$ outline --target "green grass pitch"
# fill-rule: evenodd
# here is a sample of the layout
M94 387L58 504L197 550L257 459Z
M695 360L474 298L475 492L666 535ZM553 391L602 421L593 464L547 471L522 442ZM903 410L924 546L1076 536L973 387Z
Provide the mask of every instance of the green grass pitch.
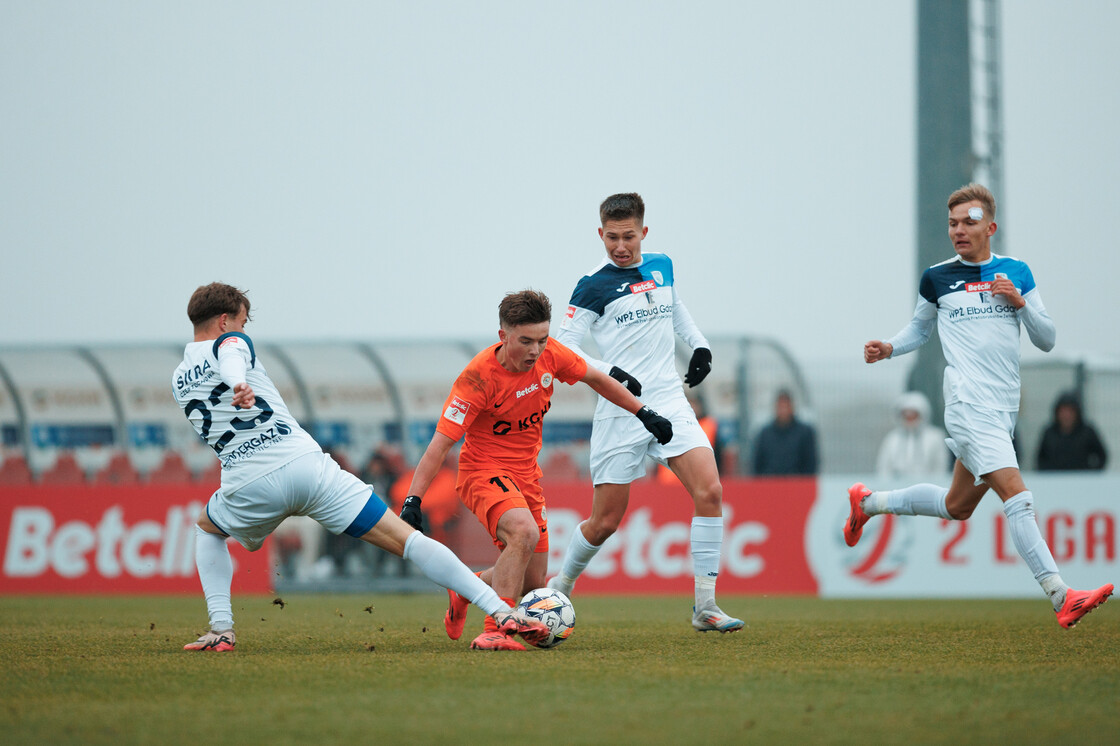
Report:
M285 596L283 608L270 596L234 597L239 648L228 654L182 652L181 647L206 628L201 597L0 597L5 640L0 648L0 741L6 744L74 743L89 744L487 743L614 744L859 743L1115 743L1120 706L1120 603L1106 604L1069 631L1060 629L1046 601L838 601L782 597L722 597L723 607L748 621L745 631L724 635L692 632L688 597L575 597L577 624L572 638L556 649L521 653L471 652L468 642L481 628L482 613L473 607L463 639L453 643L442 630L443 595L306 595Z

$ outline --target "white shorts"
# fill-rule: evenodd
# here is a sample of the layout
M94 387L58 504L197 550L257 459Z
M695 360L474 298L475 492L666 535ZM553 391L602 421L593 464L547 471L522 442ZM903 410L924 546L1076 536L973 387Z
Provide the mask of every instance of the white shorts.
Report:
M950 436L946 441L947 445L970 473L974 476L976 485L984 484L981 476L1003 468L1019 468L1012 440L1017 421L1017 412L1011 412L979 407L963 402L955 402L946 406L944 427Z
M645 457L648 456L665 465L669 459L699 447L711 449L711 444L696 418L695 412L683 396L665 409L657 412L671 421L673 428L673 438L665 445L659 444L638 418L633 416L607 418L594 421L590 445L590 470L593 484L628 484L646 475Z
M342 470L329 455L320 452L306 454L273 471L229 492L220 489L212 495L206 507L207 515L212 523L250 551L256 551L283 520L290 515L307 515L335 534L346 533L360 537L379 521L386 509L385 503L365 484L355 476Z

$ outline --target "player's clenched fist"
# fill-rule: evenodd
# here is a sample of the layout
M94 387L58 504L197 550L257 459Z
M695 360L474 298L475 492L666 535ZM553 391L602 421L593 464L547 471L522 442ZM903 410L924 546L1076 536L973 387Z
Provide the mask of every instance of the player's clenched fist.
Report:
M421 507L421 498L415 495L411 495L406 498L403 504L400 514L400 518L415 529L422 532L423 518Z
M673 435L672 423L647 406L643 406L636 414L648 431L654 436L658 443L663 445L669 442Z
M1008 302L1017 309L1021 308L1026 305L1026 302L1012 281L1006 277L998 277L991 282L990 291L993 295L998 295L1005 296Z
M253 407L255 403L255 393L251 387L246 383L242 382L235 385L233 389L235 394L232 399L232 403L235 408L246 409Z
M873 363L890 357L893 352L893 346L889 343L877 340L873 340L866 343L864 347L864 357L866 363Z

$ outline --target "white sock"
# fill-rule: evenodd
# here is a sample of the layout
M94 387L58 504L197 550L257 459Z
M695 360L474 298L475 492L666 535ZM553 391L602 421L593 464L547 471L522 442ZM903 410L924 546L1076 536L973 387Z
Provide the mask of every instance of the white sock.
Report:
M584 536L581 523L574 532L569 544L559 573L553 582L554 587L567 595L571 595L575 582L602 546L592 545Z
M946 499L949 489L933 484L923 483L897 490L882 492L874 492L863 499L863 511L869 515L875 515L885 513L902 515L938 517L949 520L951 517L946 506Z
M723 520L721 516L708 517L694 516L691 523L691 550L694 574L695 604L697 609L704 608L715 603L715 585L719 570L723 531Z
M491 587L484 582L456 557L454 553L443 544L418 532L413 532L406 541L403 553L404 558L414 563L427 578L444 587L453 590L479 607L489 615L506 610L509 606L500 599Z
M209 533L195 525L195 559L208 610L211 630L224 631L234 628L231 603L231 586L233 574L232 560L224 536Z
M1056 609L1060 609L1068 589L1058 574L1058 569L1050 551L1040 533L1033 508L1033 496L1031 492L1025 491L1004 502L1003 508L1015 547L1032 572L1036 580L1048 595Z

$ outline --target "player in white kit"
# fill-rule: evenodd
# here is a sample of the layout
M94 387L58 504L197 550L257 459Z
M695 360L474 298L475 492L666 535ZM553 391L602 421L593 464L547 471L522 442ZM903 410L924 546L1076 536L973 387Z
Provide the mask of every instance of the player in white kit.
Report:
M215 451L222 464L220 489L212 495L197 522L195 542L196 562L209 613L210 631L183 649L223 652L233 650L236 643L230 593L233 571L226 540L230 536L250 551L257 551L270 533L289 515L309 515L333 533L351 535L414 562L429 579L464 596L494 618L502 632L536 640L548 635L548 628L515 612L443 545L419 533L393 513L368 485L341 469L295 421L258 358L244 328L249 319L250 302L243 292L229 285L214 283L196 289L188 305L188 315L194 325L194 341L186 345L184 356L172 379L173 396L196 431Z
M1061 627L1069 628L1113 594L1112 583L1090 591L1074 590L1063 582L1051 553L1037 526L1032 495L1023 481L1012 444L1020 397L1020 325L1024 326L1032 343L1044 352L1054 348L1056 329L1045 309L1028 265L1018 259L991 254L990 240L996 229L994 196L982 185L970 184L955 191L949 198L949 237L958 256L927 269L920 280L918 301L911 323L891 339L867 341L864 348L865 362L872 363L913 351L928 340L936 323L947 364L944 373L945 426L950 436L946 441L957 457L951 486L947 489L928 483L887 492L874 492L858 482L849 489L850 515L843 531L847 545L855 546L869 517L885 513L967 520L989 488L1000 497L1015 547L1051 601Z
M594 491L591 516L573 534L560 571L547 585L570 595L576 580L606 540L617 530L627 509L630 483L644 476L646 455L670 467L695 502L690 534L695 596L692 624L697 631L735 632L743 627L743 622L724 613L715 602L715 586L720 564L723 531L722 489L712 447L685 395L674 363L677 334L694 350L684 382L695 387L711 372L710 346L677 294L672 260L665 254L642 254L641 243L649 231L644 224L644 202L636 192L609 196L600 206L600 236L606 248L606 259L578 282L556 338L594 366L616 378L673 424L674 437L668 444L658 444L632 415L600 397L593 422L590 462ZM591 358L580 347L590 330L605 362Z

